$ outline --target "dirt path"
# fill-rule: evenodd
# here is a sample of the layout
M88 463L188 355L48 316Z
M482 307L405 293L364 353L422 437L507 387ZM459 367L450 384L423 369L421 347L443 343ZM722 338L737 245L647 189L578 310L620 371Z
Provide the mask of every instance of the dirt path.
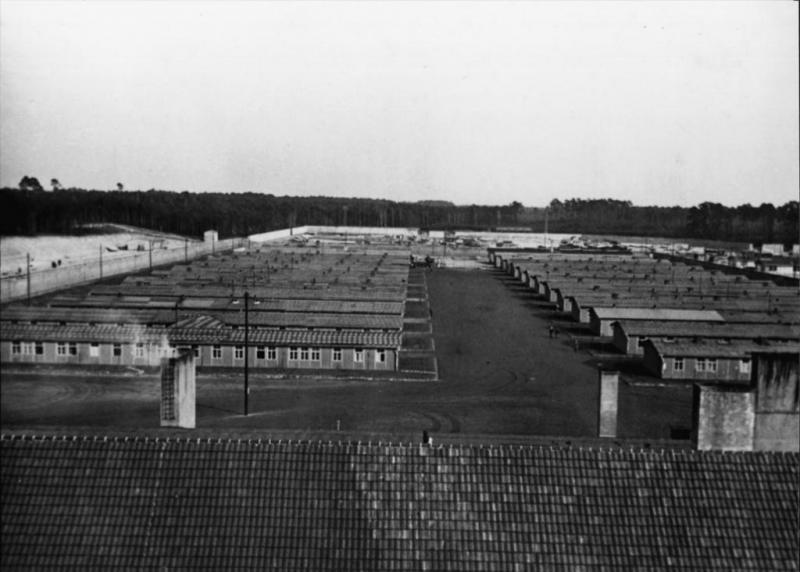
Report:
M579 436L592 436L596 425L596 369L578 360L564 338L550 339L547 333L547 322L531 310L542 306L528 290L495 271L436 270L427 277L431 305L435 310L433 326L441 379L453 389L453 396L459 406L465 410L461 423L469 433L475 431L479 417L488 425L484 430L503 427L511 432Z

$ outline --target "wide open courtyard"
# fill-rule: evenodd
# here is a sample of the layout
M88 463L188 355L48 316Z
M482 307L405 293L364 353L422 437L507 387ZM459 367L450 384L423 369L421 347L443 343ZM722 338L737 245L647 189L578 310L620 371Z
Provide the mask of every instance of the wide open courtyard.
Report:
M442 436L460 434L595 437L597 425L597 363L589 353L575 352L566 335L551 340L547 330L550 320L558 319L547 304L536 299L529 290L494 270L436 270L426 273L440 381L399 382L334 379L273 379L254 375L250 381L249 416L243 416L242 377L237 374L198 374L197 397L197 428L309 431L334 432L337 428L348 434L385 434L414 437L423 431ZM122 428L157 428L159 421L159 381L156 375L130 373L47 375L30 372L8 372L1 379L3 426L99 426ZM620 437L666 439L674 427L689 428L691 409L691 392L687 387L637 388L622 386L620 398Z

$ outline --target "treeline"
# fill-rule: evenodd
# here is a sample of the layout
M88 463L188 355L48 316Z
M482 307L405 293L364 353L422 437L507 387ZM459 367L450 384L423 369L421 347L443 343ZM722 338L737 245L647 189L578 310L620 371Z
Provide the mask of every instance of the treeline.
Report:
M574 199L565 201L553 200L547 209L525 209L524 219L540 227L546 217L550 232L579 232L589 234L615 234L635 236L656 236L680 238L710 239L741 242L793 244L798 242L799 224L798 201L792 201L777 207L767 202L756 207L748 204L730 208L718 203L706 202L692 208L676 207L634 206L628 201L604 199L600 200L587 200Z
M797 243L799 230L798 217L798 201L793 201L777 207L767 202L756 207L749 204L726 208L723 204L706 202L691 208L677 207L633 206L630 202L609 199L593 200L571 199L563 202L556 199L546 208L525 208L521 220L539 229L544 228L546 218L550 232L598 234L615 234L635 236L655 236L679 238L713 239L729 241L763 243Z
M469 205L460 207L445 201L401 202L371 199L320 197L295 197L253 193L198 193L158 191L100 191L77 189L59 189L51 192L28 187L0 189L0 235L29 235L49 233L71 233L84 224L109 222L198 237L207 229L217 229L221 238L247 235L291 226L312 225L334 225L486 230L511 227L543 232L546 227L551 232L716 239L749 242L773 242L792 243L798 241L798 201L790 202L778 207L771 205L728 207L714 203L704 203L696 207L639 207L625 201L609 200L553 200L547 208L527 208L518 202L500 206Z
M457 207L447 201L427 201L415 203L368 199L323 197L295 197L253 193L198 193L158 191L103 191L76 189L55 190L2 188L0 192L0 233L4 235L29 235L45 233L70 233L83 224L109 222L198 237L206 230L216 229L221 238L247 235L291 226L312 225L331 225L438 228L450 225L468 225L484 228L513 220L507 207L500 208L483 206Z

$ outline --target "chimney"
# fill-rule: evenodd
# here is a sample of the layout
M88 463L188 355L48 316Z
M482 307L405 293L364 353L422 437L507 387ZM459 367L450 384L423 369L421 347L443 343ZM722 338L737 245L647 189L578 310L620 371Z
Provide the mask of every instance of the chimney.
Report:
M618 412L618 397L619 375L619 371L607 371L599 369L599 400L598 423L598 437L604 437L617 438Z
M800 354L787 347L777 351L763 352L753 352L752 357L752 382L756 393L755 406L754 451L781 451L796 452L800 451Z
M692 439L697 450L753 451L755 419L755 392L748 388L728 387L720 385L710 385L696 384L694 390L693 421Z
M195 410L196 392L194 351L190 349L181 349L179 357L162 359L161 368L161 427L195 428Z

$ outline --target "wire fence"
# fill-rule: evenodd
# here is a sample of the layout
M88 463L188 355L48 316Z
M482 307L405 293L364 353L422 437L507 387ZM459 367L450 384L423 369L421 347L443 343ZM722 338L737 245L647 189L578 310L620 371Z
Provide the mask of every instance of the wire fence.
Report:
M98 249L97 256L74 263L39 269L32 268L29 262L25 271L13 275L3 276L0 280L0 303L4 303L21 300L62 289L88 283L110 277L152 269L159 266L187 262L206 255L233 250L246 244L247 239L236 238L212 242L187 241L182 245L169 248L165 247L142 250L109 252L102 248Z

